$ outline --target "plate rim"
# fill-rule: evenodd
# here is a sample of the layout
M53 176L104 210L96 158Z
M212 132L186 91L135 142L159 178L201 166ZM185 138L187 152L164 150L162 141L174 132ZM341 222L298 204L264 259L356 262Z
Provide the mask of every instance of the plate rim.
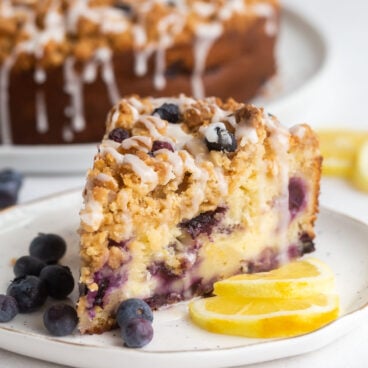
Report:
M281 7L281 17L286 15L291 18L293 18L300 24L307 28L309 33L312 34L317 41L321 54L321 59L317 69L314 72L303 84L296 88L290 93L271 100L269 102L265 101L267 110L271 110L278 114L286 108L286 106L290 104L290 101L295 101L300 100L300 96L309 92L321 77L324 75L331 60L330 55L330 46L327 38L321 28L312 20L303 16L303 15L290 4L283 4ZM255 96L256 99L262 96ZM276 78L277 74L275 74Z
M279 346L284 349L292 340L295 346L300 347L300 341L315 339L320 341L314 344L304 344L305 347L297 349L293 352L284 353L282 352L271 355L271 360L284 357L288 357L312 351L322 347L347 334L354 329L361 319L361 315L368 314L368 300L364 305L341 316L335 321L315 331L299 336L281 339L261 339L249 345L244 345L219 348L211 348L159 351L131 350L113 346L103 345L96 345L89 343L83 343L67 341L47 335L43 335L13 328L6 325L0 325L0 336L1 348L23 355L38 359L42 359L59 364L65 364L74 365L66 358L51 358L40 357L39 352L25 352L24 349L20 351L4 344L4 340L8 336L22 336L33 341L50 344L57 350L61 350L66 346L77 348L93 349L97 349L105 354L114 354L122 357L128 354L132 359L138 363L143 356L146 358L153 357L157 358L163 356L172 358L185 359L186 363L190 357L208 355L215 359L217 355L232 353L237 356L242 353L250 355L248 360L236 361L235 364L249 364L269 360L269 358L260 360L254 358L254 354L257 355L257 350L272 345L273 350L277 350ZM82 189L79 187L74 189L70 189L62 192L49 195L14 206L0 212L0 219L3 216L13 212L21 212L35 206L43 206L50 201L63 199L63 197L80 195L82 200ZM368 230L368 223L360 219L336 210L326 206L320 206L320 211L341 218ZM331 328L337 331L341 328L343 332L337 333L332 337L325 338L331 334ZM223 367L226 365L216 365L211 364L212 367ZM203 367L200 365L194 365L197 367Z

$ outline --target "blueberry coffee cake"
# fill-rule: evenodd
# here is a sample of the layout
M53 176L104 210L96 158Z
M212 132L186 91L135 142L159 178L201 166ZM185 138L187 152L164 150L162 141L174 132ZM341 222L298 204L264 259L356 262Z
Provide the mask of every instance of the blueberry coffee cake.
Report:
M122 96L134 93L156 97L184 93L199 98L216 94L223 98L230 95L242 101L253 96L259 89L275 72L275 45L279 30L280 5L277 0L36 0L0 0L0 144L46 144L98 142L105 128L101 123L109 110Z
M314 250L314 223L318 209L318 200L321 160L316 136L308 125L298 125L289 130L282 126L275 117L258 108L229 99L225 102L217 98L194 99L181 95L175 98L151 98L128 97L116 104L108 115L106 132L94 160L93 168L89 171L84 192L84 206L81 212L81 293L78 305L81 333L99 333L114 327L116 310L121 301L130 298L142 298L154 309L211 292L214 281L236 274L269 270Z

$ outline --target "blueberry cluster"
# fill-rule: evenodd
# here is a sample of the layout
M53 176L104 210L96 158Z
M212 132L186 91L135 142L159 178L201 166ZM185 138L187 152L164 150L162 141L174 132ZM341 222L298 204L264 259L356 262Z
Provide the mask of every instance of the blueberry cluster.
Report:
M48 296L59 300L64 299L71 293L74 288L74 279L69 268L58 264L59 260L63 257L66 251L66 244L63 238L54 234L40 234L32 240L29 247L29 255L18 258L14 265L13 270L16 277L9 285L7 291L7 295L0 295L0 322L7 322L14 318L18 313L29 313L37 310L45 304ZM51 305L44 314L44 324L46 328L52 335L59 336L63 336L72 333L76 326L78 321L77 314L74 308L66 304Z
M0 209L2 209L13 205L17 202L19 190L21 189L23 179L21 174L15 170L9 169L4 170L0 171Z
M13 270L16 277L10 284L7 290L7 295L0 295L0 322L9 322L19 313L30 313L41 308L49 297L59 300L65 299L74 289L74 281L70 268L57 264L66 252L66 244L63 238L54 234L40 234L31 241L29 248L29 255L18 258L14 265ZM120 304L116 314L117 322L121 330L121 335L125 345L130 348L140 348L149 343L153 337L153 330L152 326L153 316L151 309L143 300L133 298L124 301ZM65 336L73 333L78 323L78 317L75 308L65 303L60 303L49 306L43 314L43 323L48 332L54 336Z
M116 319L121 331L121 336L124 341L125 346L132 348L140 348L148 344L153 339L153 329L152 327L153 315L151 310L147 303L140 299L132 298L124 301L119 305L116 316Z

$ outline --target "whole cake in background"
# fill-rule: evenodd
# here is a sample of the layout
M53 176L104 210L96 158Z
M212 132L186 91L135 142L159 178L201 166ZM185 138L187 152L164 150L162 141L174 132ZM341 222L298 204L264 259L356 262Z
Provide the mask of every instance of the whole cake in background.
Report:
M182 92L198 98L214 95L224 98L231 96L241 101L251 98L275 71L274 47L278 31L279 7L277 0L130 0L123 1L99 0L0 0L0 138L3 145L22 144L84 143L98 141L104 130L103 122L107 112L120 96L134 93L149 96L177 95Z
M122 300L135 297L143 299L154 309L211 292L214 282L235 274L267 271L314 250L314 223L318 209L318 200L321 163L317 137L308 125L298 125L289 130L281 125L276 118L253 106L239 103L232 99L225 101L212 97L198 100L182 95L176 98L144 98L132 97L124 99L112 109L107 120L106 132L95 157L93 168L89 171L84 194L85 205L81 212L81 295L78 306L81 333L101 332L114 326L117 307Z

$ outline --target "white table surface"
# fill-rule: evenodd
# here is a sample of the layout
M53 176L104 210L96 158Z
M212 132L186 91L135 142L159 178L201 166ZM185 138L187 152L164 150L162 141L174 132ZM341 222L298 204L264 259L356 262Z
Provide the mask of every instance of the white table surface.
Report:
M298 122L307 120L313 127L347 127L368 129L368 121L366 109L368 102L368 44L367 40L368 28L368 0L337 1L333 0L311 0L305 1L283 0L291 7L302 13L323 31L329 46L329 58L324 77L324 82L316 87L314 99L297 116L287 117L288 121ZM368 363L368 351L367 347L368 333L368 321L345 337L326 347L312 353L251 366L247 367L282 368L293 368L317 366L327 368L341 368L366 367ZM364 194L354 190L348 183L337 179L323 179L322 185L321 204L363 220L368 223L368 194ZM84 182L84 178L80 176L39 176L26 178L20 197L21 203L49 194L76 187L81 187ZM24 357L4 351L0 349L0 367L15 368L21 367L34 368L60 368L61 366Z

